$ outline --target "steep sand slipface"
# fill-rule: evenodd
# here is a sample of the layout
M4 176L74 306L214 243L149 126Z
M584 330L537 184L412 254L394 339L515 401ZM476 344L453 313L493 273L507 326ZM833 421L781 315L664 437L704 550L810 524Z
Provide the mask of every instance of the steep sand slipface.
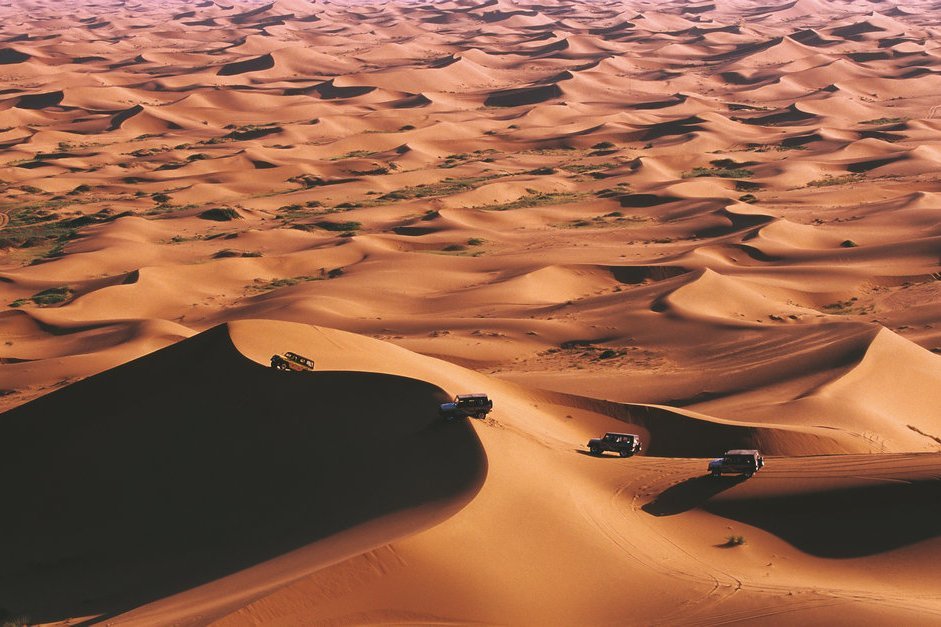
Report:
M53 393L4 415L3 439L20 445L3 460L4 492L25 510L4 524L2 605L28 608L34 620L46 621L87 614L110 615L218 578L323 539L320 547L292 569L307 573L323 563L353 554L440 520L472 496L486 472L485 456L475 435L467 424L445 425L437 420L437 404L447 398L437 387L414 379L358 372L318 373L317 377L291 377L247 361L235 351L224 326ZM291 568L284 568L270 581L243 583L226 602L237 602L291 576ZM363 397L375 399L381 410L362 403ZM373 520L386 516L392 520L379 526Z
M939 9L930 2L655 2L322 3L293 0L113 5L26 0L0 8L0 392L1 487L16 514L0 521L0 609L44 622L91 616L138 624L464 622L507 624L938 623L938 491L941 444L939 277ZM705 478L706 459L733 447L759 447L769 466L751 480ZM435 406L453 393L489 392L497 409L486 421L439 423ZM585 441L608 430L641 434L645 455L627 459L585 456ZM317 359L317 372L292 378L267 369L270 354L290 349Z

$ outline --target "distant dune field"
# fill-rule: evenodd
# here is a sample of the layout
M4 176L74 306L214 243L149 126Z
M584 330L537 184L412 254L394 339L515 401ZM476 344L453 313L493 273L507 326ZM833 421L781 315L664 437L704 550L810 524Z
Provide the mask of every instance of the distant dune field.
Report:
M941 162L941 3L897 0L552 1L337 2L322 0L91 1L17 0L0 8L0 494L0 618L5 624L262 625L465 624L507 625L940 624L941 618ZM707 461L735 448L760 449L767 465L754 476L707 477ZM495 409L484 419L442 420L438 405L469 391L489 394ZM586 442L609 431L638 434L645 448L634 457L590 456ZM315 360L314 372L284 373L268 367L271 356L288 350Z

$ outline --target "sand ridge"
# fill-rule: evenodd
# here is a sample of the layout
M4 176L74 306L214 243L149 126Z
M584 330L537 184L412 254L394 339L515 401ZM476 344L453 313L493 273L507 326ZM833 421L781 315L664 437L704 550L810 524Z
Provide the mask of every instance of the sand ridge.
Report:
M941 612L936 570L941 439L939 280L941 126L938 3L851 1L752 2L404 1L83 2L67 13L53 0L21 0L0 11L0 440L15 443L1 462L5 492L24 514L0 524L0 609L44 623L82 618L118 624L444 623L533 624L936 623ZM768 468L750 480L704 478L706 459L734 447L759 447L769 456ZM485 421L439 423L434 408L451 394L488 391L497 408ZM585 456L585 441L607 430L638 432L648 445L643 455L627 460ZM317 360L316 373L292 380L265 368L272 353L294 350ZM335 444L366 433L363 449ZM747 537L745 546L723 546L729 534Z

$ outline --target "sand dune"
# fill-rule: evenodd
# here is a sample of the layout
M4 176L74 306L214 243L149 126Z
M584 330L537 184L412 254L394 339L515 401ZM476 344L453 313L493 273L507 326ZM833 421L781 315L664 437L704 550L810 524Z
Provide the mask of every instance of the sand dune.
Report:
M23 0L0 9L0 405L1 483L12 513L0 522L0 618L18 623L215 624L936 624L941 616L938 588L939 358L941 117L937 2L712 1L536 2L509 0L365 3L302 0L79 4L66 12L53 0ZM706 478L706 460L734 447L761 448L769 464L753 478ZM437 404L462 392L487 392L496 409L484 420L440 421ZM586 441L606 431L637 432L646 448L632 459L586 455ZM271 354L292 350L317 360L314 373L291 375L268 368Z

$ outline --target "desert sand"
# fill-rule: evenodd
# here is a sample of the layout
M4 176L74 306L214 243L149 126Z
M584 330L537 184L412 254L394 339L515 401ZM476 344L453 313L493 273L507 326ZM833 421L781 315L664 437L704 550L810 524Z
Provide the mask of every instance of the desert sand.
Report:
M654 1L222 1L15 0L0 7L0 367L0 618L12 624L203 625L414 624L572 625L941 624L941 159L941 4L928 0ZM706 477L708 460L734 448L760 448L767 466L752 477ZM441 420L437 405L470 391L490 394L495 410L484 419ZM608 431L638 433L645 450L630 458L588 455L587 440ZM270 356L287 350L315 359L314 372L284 373L269 368Z

